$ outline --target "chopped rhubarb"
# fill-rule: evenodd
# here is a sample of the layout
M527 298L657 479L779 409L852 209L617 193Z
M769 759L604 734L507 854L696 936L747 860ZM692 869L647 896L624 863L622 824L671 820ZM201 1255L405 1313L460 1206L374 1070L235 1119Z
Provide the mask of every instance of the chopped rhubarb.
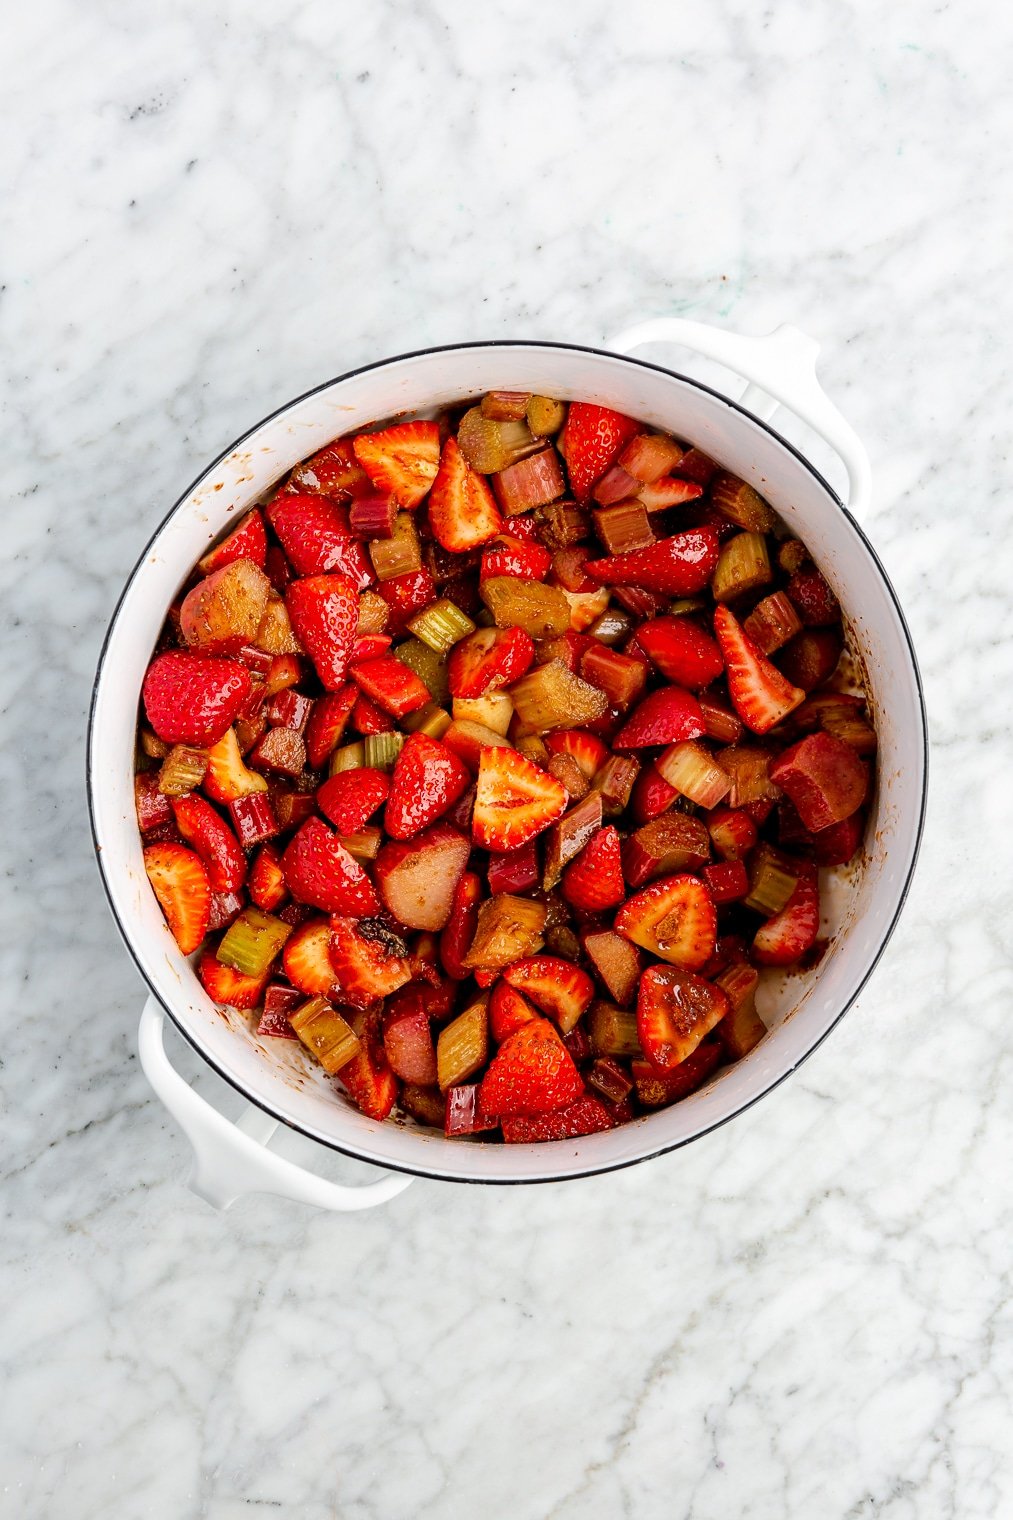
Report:
M305 1003L290 1015L290 1023L297 1036L328 1073L332 1074L340 1071L360 1051L360 1041L344 1018L319 995Z
M483 1067L488 1057L488 999L482 996L456 1017L440 1031L437 1044L436 1057L439 1087L444 1091L463 1081Z
M637 948L624 938L608 929L584 934L583 950L612 999L622 1007L628 1006L634 998L642 967L642 958Z
M475 933L470 949L464 959L467 966L473 970L497 971L538 950L542 943L547 911L545 904L511 894L502 893L482 903L479 908Z
M505 516L511 518L556 501L564 494L565 485L559 456L554 447L548 446L517 461L494 474L492 483L499 504Z
M668 811L634 831L625 842L622 853L624 876L631 887L641 887L658 876L680 871L697 871L710 857L707 829L701 820L685 812Z
M704 746L691 739L670 746L655 760L656 768L661 777L679 793L698 806L708 810L714 808L728 792L731 784L728 774Z

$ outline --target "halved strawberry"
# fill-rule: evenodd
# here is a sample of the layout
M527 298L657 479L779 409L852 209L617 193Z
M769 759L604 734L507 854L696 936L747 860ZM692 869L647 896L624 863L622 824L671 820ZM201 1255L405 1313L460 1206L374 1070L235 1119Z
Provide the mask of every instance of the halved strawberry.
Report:
M536 542L527 542L507 534L501 534L482 554L480 573L480 581L496 577L512 577L540 582L544 579L553 563L553 558L543 546Z
M432 487L440 464L439 425L431 421L409 421L369 434L362 435L352 440L355 456L378 491L394 496L402 507L412 509L418 506Z
M644 767L638 776L634 785L630 803L634 821L639 824L647 823L659 817L669 809L679 794L659 773L652 763Z
M384 824L387 834L395 839L409 839L444 815L471 785L471 775L465 764L443 744L417 731L409 736L396 760L386 805Z
M825 829L851 816L864 803L869 781L868 767L851 745L829 733L820 732L810 735L783 751L769 767L770 780L787 793L807 829L814 831Z
M636 493L637 500L643 504L648 513L656 512L697 499L702 495L702 487L698 484L670 476L664 476L651 483L641 485Z
M465 872L458 880L452 899L452 908L440 939L440 959L447 976L456 981L465 980L470 974L470 969L463 960L470 949L477 922L478 908L481 897L481 880L475 872Z
M679 742L703 735L705 729L700 704L694 695L676 686L669 686L652 692L639 705L613 739L615 749L631 749Z
M764 966L784 966L793 964L813 946L818 936L820 917L820 903L817 871L813 865L804 864L793 892L786 906L760 927L753 941L752 956L757 963Z
M330 955L331 929L329 921L323 918L312 918L295 928L286 942L282 954L282 962L285 975L295 988L309 996L326 996L337 980Z
M349 717L350 726L355 732L363 736L392 731L394 726L393 717L360 692Z
M515 962L504 971L503 978L507 984L525 995L543 1013L551 1016L566 1034L573 1029L594 997L594 985L590 977L572 962L554 956L534 955Z
M368 820L387 799L391 783L385 772L371 767L355 767L332 777L321 785L316 794L317 807L342 835L357 834Z
M448 551L463 552L489 542L502 530L503 521L491 489L485 477L471 469L452 434L445 442L429 500L429 519L433 534L439 544Z
M198 568L202 574L208 575L235 561L246 558L251 560L262 570L265 566L268 546L262 513L255 508L245 515L233 531L198 561Z
M383 655L351 666L350 674L362 691L384 710L399 719L429 704L432 699L428 688L416 672L394 656Z
M599 583L611 586L631 586L678 597L695 595L706 587L717 563L719 544L718 536L709 526L687 530L642 549L586 562L585 573Z
M399 1083L388 1062L381 1035L379 1017L372 1013L360 1013L352 1018L351 1025L361 1042L361 1049L353 1058L342 1066L334 1079L352 1098L361 1112L378 1122L385 1120L391 1112L397 1099Z
M724 990L689 971L672 966L651 966L641 975L637 1009L638 1035L645 1054L652 1065L664 1073L676 1067L695 1051L705 1036L729 1011L729 1000Z
M504 1141L508 1144L519 1143L537 1143L574 1138L611 1129L617 1123L605 1103L591 1094L587 1094L561 1111L536 1117L517 1117L504 1119L501 1126Z
M356 637L359 613L357 592L354 583L344 576L321 574L294 581L286 588L285 600L294 631L311 658L322 683L328 691L338 692L344 683L351 650Z
M707 686L723 672L724 665L718 645L713 638L690 619L684 616L657 618L641 625L636 631L636 642L664 677L678 685L693 690Z
M361 591L375 580L370 560L362 544L350 535L348 508L324 496L280 493L267 508L268 521L281 542L288 558L298 575L305 576L333 573L346 577Z
M697 970L706 965L714 950L717 932L717 914L712 898L702 882L687 873L662 878L632 896L617 913L614 926L617 932L670 963L691 970Z
M326 693L315 701L308 720L304 736L307 750L307 760L310 767L316 770L322 769L343 735L350 713L358 695L358 688L354 683L349 682L336 691Z
M243 712L253 689L251 675L236 659L197 654L188 650L169 650L156 656L149 666L143 682L142 694L145 713L158 738L171 745L181 743L203 747L216 743Z
M357 916L368 916L380 912L380 904L370 880L361 866L347 851L336 836L317 818L309 818L298 830L284 853L283 866L289 891L296 900L329 912Z
M560 440L560 449L564 456L573 493L581 505L587 501L596 482L604 475L624 446L640 429L635 420L613 409L591 403L571 402Z
M481 751L472 828L473 841L484 848L501 852L521 847L550 825L565 812L568 804L568 793L561 783L514 749L488 747Z
M494 1057L480 1085L479 1100L485 1114L501 1118L536 1116L564 1109L583 1095L584 1087L574 1062L553 1025L547 1019L537 1018L525 1023L505 1040Z
M577 857L565 868L562 879L562 895L574 906L588 913L602 912L622 902L625 895L625 886L622 869L619 834L613 825L605 825L595 834Z
M205 990L215 1003L227 1005L240 1010L256 1008L262 1000L270 969L259 976L248 975L218 961L213 952L207 951L201 956L198 966L198 976Z
M517 627L503 628L484 627L478 629L454 646L448 661L448 680L452 696L464 699L479 698L521 677L531 665L535 653L534 642L528 633Z
M380 893L386 906L399 922L409 928L434 932L445 927L449 919L457 885L467 865L470 849L468 838L442 821L408 841L390 841L381 848L376 860L375 867Z
M805 699L805 691L791 684L752 642L728 607L719 604L714 613L714 628L726 667L729 695L740 718L754 733L766 733Z
M359 635L356 639L352 649L350 658L352 664L362 663L387 653L392 643L391 635L384 633L374 632Z
M548 733L543 740L550 756L566 755L575 760L586 780L591 781L608 757L608 750L600 738L584 729L564 729Z
M182 836L196 851L204 863L212 893L235 893L247 878L247 860L233 832L213 807L200 796L191 793L173 800L172 806L177 828Z
M205 867L196 852L182 845L168 842L150 845L143 852L146 873L179 948L184 955L192 954L200 945L208 931L212 895Z
M539 1016L529 1001L506 981L500 978L495 984L491 993L488 1007L489 1029L495 1044L500 1045L523 1024Z
M377 1000L385 998L410 981L411 973L404 942L379 919L357 919L336 915L331 920L330 956L335 980L340 988L342 997L355 1007L363 1008Z

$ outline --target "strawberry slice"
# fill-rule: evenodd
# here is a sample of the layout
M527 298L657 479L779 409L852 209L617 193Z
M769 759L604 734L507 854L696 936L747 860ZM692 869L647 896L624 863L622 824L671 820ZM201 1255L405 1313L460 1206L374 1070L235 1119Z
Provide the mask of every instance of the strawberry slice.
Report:
M485 477L471 469L452 434L445 443L429 501L429 519L433 534L440 545L448 551L464 552L487 543L501 531L503 522L491 489Z
M604 1103L600 1099L588 1094L562 1110L552 1114L535 1117L517 1117L504 1120L501 1127L504 1141L508 1144L517 1143L536 1143L574 1138L615 1128L615 1120Z
M688 874L679 874L662 878L632 896L615 916L615 930L634 943L676 966L695 971L705 966L713 954L717 933L717 914L711 895L700 880Z
M411 971L404 942L379 919L357 919L341 916L331 918L330 956L335 980L340 988L342 998L360 1009L386 997L411 981Z
M368 820L387 799L391 783L385 772L371 767L355 767L332 777L321 785L316 794L317 807L342 835L358 834Z
M483 848L499 852L520 848L554 822L566 811L569 799L565 786L514 749L486 747L481 752L472 825L473 842Z
M418 674L394 656L382 655L351 667L350 674L362 691L384 710L396 718L400 718L429 704L432 700L430 691Z
M256 507L244 517L233 531L198 562L198 568L202 574L208 575L240 559L251 559L262 571L266 563L268 543L262 514Z
M342 1086L364 1114L378 1122L384 1121L390 1114L397 1099L399 1084L385 1053L378 1017L374 1014L357 1014L351 1021L352 1028L361 1040L361 1049L351 1060L345 1063L335 1077L335 1081Z
M525 1023L538 1017L530 1002L506 981L500 978L493 988L488 1005L489 1029L495 1044L500 1045Z
M247 875L247 862L236 836L210 803L198 795L191 793L173 800L172 806L177 828L184 839L192 846L203 861L212 893L229 893L237 891L245 882Z
M699 702L692 694L676 686L670 686L651 693L636 709L614 738L613 744L616 749L632 749L678 742L703 735L706 729Z
M192 954L200 945L207 934L211 908L211 890L204 865L196 852L180 844L167 842L147 846L143 852L146 873L179 948L184 955Z
M697 690L707 686L723 672L724 664L718 645L710 635L685 616L657 618L641 625L636 634L636 643L666 679L691 690Z
M535 653L534 642L527 632L517 627L504 628L482 627L454 646L448 661L448 681L452 696L463 699L479 698L521 677L531 665Z
M409 839L444 815L471 785L471 774L463 762L443 744L419 732L410 735L397 758L391 780L384 821L387 834L394 839Z
M813 866L806 864L800 867L801 872L793 892L784 908L761 926L753 940L752 953L755 961L762 966L786 966L797 962L815 943L819 932L820 906L817 870Z
M336 691L326 693L315 701L307 723L304 737L306 745L308 765L315 770L322 769L343 735L351 711L358 695L358 689L353 682L349 682Z
M604 764L608 757L608 750L600 738L584 729L555 730L544 737L545 746L550 756L567 755L575 761L587 781L591 781Z
M718 535L708 526L685 531L639 550L586 562L585 573L599 583L611 586L629 586L677 597L696 595L706 587L717 563L719 544Z
M331 931L329 920L320 918L311 918L296 928L286 942L282 954L282 962L285 975L295 988L309 996L326 996L337 980L330 955Z
M601 912L622 902L625 895L619 836L614 826L606 825L595 834L577 857L565 868L562 879L562 895L575 907L589 913Z
M353 581L341 576L321 574L294 581L286 588L285 601L295 634L310 656L322 683L328 691L338 692L343 685L352 648L356 637L359 613L357 592Z
M590 977L572 962L554 956L534 955L517 961L505 969L503 978L507 985L524 994L542 1013L550 1016L566 1034L576 1025L594 997L594 985Z
M377 491L394 496L400 505L408 509L417 508L433 485L440 462L439 425L431 421L408 421L373 433L360 436L353 440L354 454Z
M299 829L284 852L283 863L288 891L296 900L325 911L353 916L369 916L380 912L380 904L370 880L361 866L348 852L334 834L317 818L309 818Z
M302 493L309 492L342 499L351 497L357 499L371 491L370 480L356 458L352 438L339 438L295 466L290 477L289 488Z
M183 650L169 650L157 656L149 665L142 687L143 706L149 722L158 738L171 745L181 743L204 747L214 744L225 735L233 722L243 711L253 689L251 676L244 666L235 659L199 654Z
M553 558L543 546L536 542L528 542L504 533L483 552L480 571L480 582L495 577L510 577L539 582L545 578L553 564Z
M267 508L268 521L279 539L290 562L299 576L333 573L346 577L361 591L375 580L371 564L362 544L350 535L348 508L324 496L281 493Z
M868 788L869 774L867 765L846 741L826 732L819 732L808 736L784 751L771 765L769 771L770 780L788 794L806 828L814 832L827 828L848 818L863 804Z
M479 1102L484 1114L501 1118L536 1116L564 1109L583 1095L584 1089L577 1069L558 1032L547 1019L535 1018L525 1023L505 1040L494 1057L480 1085Z
M613 409L590 403L572 402L558 443L565 460L572 490L579 504L586 503L596 482L603 476L625 446L640 429L635 420Z
M662 1072L668 1072L677 1067L696 1050L705 1036L730 1010L729 998L722 989L689 971L672 966L651 966L641 975L637 1008L638 1035L646 1057L655 1068Z
M207 993L215 1003L227 1005L240 1010L248 1010L256 1007L261 1003L270 971L269 969L259 976L248 975L218 961L213 952L207 951L201 957L197 968L199 980Z
M791 684L751 641L732 612L725 605L719 605L714 612L714 628L726 667L729 694L738 716L754 733L765 734L805 699L805 691Z

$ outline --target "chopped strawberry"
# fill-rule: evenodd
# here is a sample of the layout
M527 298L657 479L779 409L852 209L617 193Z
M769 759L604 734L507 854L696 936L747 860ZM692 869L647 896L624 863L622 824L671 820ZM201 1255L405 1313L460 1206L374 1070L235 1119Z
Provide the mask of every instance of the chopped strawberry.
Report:
M618 461L627 473L643 484L651 484L677 467L684 457L684 449L666 434L650 433L639 433L623 448Z
M354 583L343 576L321 574L294 581L286 589L285 600L295 633L311 658L322 683L328 691L338 692L344 684L351 650L356 637L358 621L358 598Z
M365 1013L353 1019L352 1026L361 1041L361 1050L341 1067L335 1078L366 1116L380 1123L389 1116L397 1099L399 1083L388 1062L379 1028L379 1020L374 1016Z
M714 628L726 667L729 693L738 716L755 733L765 734L805 699L805 691L791 685L779 671L750 640L729 608L719 604L714 613Z
M663 476L654 482L641 485L636 493L638 499L644 506L649 514L660 511L695 500L702 495L702 487L698 484L670 476Z
M215 933L229 926L238 916L245 906L245 896L241 893L211 893L211 907L208 924L208 933Z
M407 841L390 841L382 847L376 859L375 870L381 896L388 909L405 927L433 932L445 928L449 919L457 885L467 865L470 849L468 839L445 822L440 822Z
M706 587L717 563L719 544L717 535L710 527L687 530L642 549L627 553L586 562L586 574L599 583L611 586L630 586L677 597L696 595Z
M616 749L631 749L673 743L698 737L704 733L703 719L699 703L692 694L676 686L670 686L651 693L636 709L614 738L613 743Z
M754 820L744 811L727 808L715 808L707 818L707 827L715 850L724 861L742 860L756 845L758 833Z
M582 729L560 729L546 735L544 741L549 756L566 755L574 759L586 779L591 781L608 758L608 749L597 736Z
M249 559L262 570L265 566L268 546L262 513L255 508L246 514L234 530L199 561L198 567L202 574L208 575L240 559Z
M192 954L201 944L208 930L211 905L211 890L204 865L195 851L175 843L160 843L147 846L143 852L146 873L179 948L184 955Z
M583 1084L575 1065L556 1030L548 1020L537 1018L525 1023L505 1040L494 1057L480 1085L479 1100L485 1113L500 1118L536 1116L566 1108L584 1093Z
M233 832L213 807L200 796L193 793L173 800L172 807L179 833L192 846L203 861L212 893L227 893L236 891L244 884L247 874L247 861Z
M693 691L707 686L723 672L724 664L719 648L713 638L690 619L684 616L658 618L643 624L636 632L636 643L666 679Z
M474 937L481 894L481 884L479 876L472 872L466 872L459 878L453 895L451 912L440 939L440 959L446 974L455 981L465 980L470 974L470 968L463 963Z
M543 1013L553 1018L565 1034L573 1029L588 1007L594 995L594 985L588 974L569 961L554 956L534 955L516 961L504 970L503 979L507 984L525 995Z
M369 559L362 544L350 535L348 508L324 496L282 493L276 497L267 510L268 521L281 542L288 559L300 577L331 573L346 577L361 591L375 580Z
M201 957L197 967L199 980L207 993L215 1003L230 1006L239 1010L248 1010L256 1007L260 1004L270 972L266 971L260 976L248 975L218 961L212 952L206 951Z
M389 634L381 633L369 633L356 638L350 656L350 663L357 664L365 662L386 654L393 640Z
M834 625L840 621L840 606L835 595L823 575L814 568L797 570L789 579L787 586L787 595L796 608L803 624L807 627L821 627Z
M360 692L352 709L349 719L350 726L357 733L363 736L393 731L394 727L393 717Z
M282 962L285 975L295 988L309 996L326 996L337 980L330 955L331 931L329 920L321 918L312 918L296 928L287 941L282 952Z
M626 893L622 869L619 834L613 825L606 825L596 833L576 858L565 868L562 879L562 895L575 907L589 913L602 912L622 902Z
M488 747L481 751L472 828L473 841L483 848L501 852L521 847L550 825L566 811L568 800L566 789L554 777L541 770L515 749Z
M604 1103L598 1098L587 1094L561 1111L535 1117L520 1116L504 1119L501 1126L504 1140L507 1144L543 1142L568 1139L608 1130L615 1126L615 1120Z
M329 912L357 916L369 916L379 912L380 904L369 878L361 866L347 851L336 836L318 818L310 818L298 830L284 853L283 866L289 891L296 900Z
M391 783L385 772L371 767L355 767L331 777L321 785L316 794L317 807L342 835L357 834L387 799Z
M638 1100L642 1107L655 1108L664 1107L689 1095L701 1086L722 1061L722 1043L705 1038L690 1055L674 1067L661 1071L649 1061L633 1060L631 1067Z
M331 918L330 956L336 983L340 987L342 998L357 1008L363 1008L404 986L411 980L411 969L407 959L405 942L378 918L358 919L339 915Z
M787 794L796 808L806 828L814 832L827 828L851 816L864 802L869 782L868 766L848 743L829 733L819 732L810 735L784 751L770 766L769 779Z
M527 542L503 533L483 551L480 572L480 581L495 577L512 577L535 581L543 580L552 566L553 558L546 549L536 542Z
M170 745L181 743L202 747L214 744L226 734L234 720L242 713L254 687L249 672L237 660L194 653L188 650L169 650L155 657L149 666L143 682L143 704L148 720L158 737Z
M820 919L820 903L817 872L814 866L806 864L800 867L801 872L791 897L783 909L765 922L757 932L752 945L752 956L760 966L786 966L797 962L814 944L818 936Z
M378 593L388 605L391 631L397 634L404 633L410 621L436 598L436 588L430 571L424 567L416 571L409 571L381 582Z
M428 688L419 676L399 659L389 655L382 656L352 666L350 672L353 679L366 694L385 711L399 719L429 704L432 699Z
M679 795L677 789L673 787L663 778L653 764L645 766L638 776L633 788L630 805L635 823L643 824L658 818L668 810Z
M143 834L166 825L173 826L173 813L170 798L159 791L159 777L157 773L148 772L135 774L134 781L135 806L139 827Z
M503 521L488 481L469 466L455 438L451 435L445 442L429 501L429 519L433 534L439 544L448 551L463 552L489 542L502 530Z
M409 839L444 815L471 785L471 775L465 764L443 744L418 731L409 736L396 760L386 804L384 826L391 839Z
M638 892L626 902L616 915L614 929L634 943L677 966L694 971L705 966L713 953L717 931L717 917L713 900L702 882L689 874L678 874L660 879Z
M448 677L451 695L463 699L479 698L521 677L530 667L535 653L533 640L523 629L512 627L503 629L480 628L455 645L448 660Z
M324 766L343 735L351 711L358 695L358 689L354 683L349 682L335 691L326 693L315 701L308 720L304 736L307 750L307 760L311 768L318 770Z
M500 979L494 985L489 1002L489 1028L494 1042L499 1045L524 1024L538 1016L530 1002L504 979Z
M613 463L624 446L639 430L637 422L624 414L603 406L576 401L571 403L560 440L560 448L565 460L572 490L579 503L584 504L590 496L593 487Z
M643 1050L650 1063L661 1072L667 1072L680 1065L700 1044L707 1033L716 1026L729 1010L729 1000L723 989L689 971L672 966L651 966L641 975L637 1011L638 1033Z
M408 421L373 433L361 435L353 440L354 453L377 491L394 496L401 506L411 510L419 505L434 484L440 461L439 425L430 421Z
M749 893L749 875L742 860L732 860L708 864L701 868L701 876L716 904L723 904L744 899Z

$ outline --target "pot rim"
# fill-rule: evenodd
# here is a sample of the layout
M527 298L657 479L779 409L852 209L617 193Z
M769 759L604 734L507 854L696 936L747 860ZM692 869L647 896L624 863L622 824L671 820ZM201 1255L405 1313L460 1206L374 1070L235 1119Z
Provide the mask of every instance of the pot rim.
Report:
M804 454L769 423L711 385L664 365L590 345L542 339L504 339L500 338L431 345L353 367L290 398L248 428L202 468L161 519L142 548L110 614L93 678L86 733L85 776L90 831L101 882L116 928L149 993L167 1013L177 1031L202 1060L235 1091L273 1119L319 1145L357 1161L412 1176L453 1183L507 1186L576 1181L620 1170L669 1154L709 1135L742 1115L784 1083L825 1041L857 1001L879 963L893 935L909 894L922 845L928 800L929 742L924 687L912 638L899 598L873 545L838 493ZM95 815L93 753L97 699L109 645L123 604L161 532L209 474L265 426L286 411L344 381L401 362L442 353L514 347L550 349L589 354L672 377L717 399L750 423L763 429L804 467L848 519L887 590L904 637L914 678L920 720L922 769L917 821L909 866L891 918L856 988L829 1024L797 1060L744 1102L695 1133L639 1155L561 1175L549 1170L532 1177L453 1176L436 1167L373 1159L351 1146L322 1137L276 1109L221 1067L203 1048L159 994L117 910L105 868Z

